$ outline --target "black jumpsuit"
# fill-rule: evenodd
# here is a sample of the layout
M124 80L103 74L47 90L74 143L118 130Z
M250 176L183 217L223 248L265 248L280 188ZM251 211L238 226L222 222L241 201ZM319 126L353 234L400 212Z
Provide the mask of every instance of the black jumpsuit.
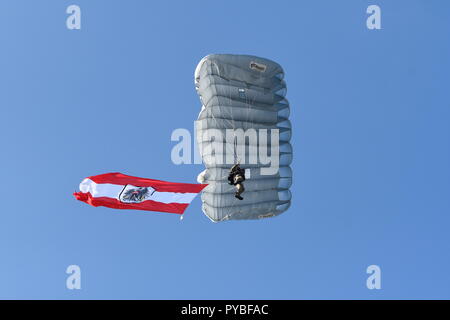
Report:
M240 196L244 191L243 181L245 181L245 169L240 168L239 164L235 164L231 169L228 178L229 184L232 185L236 186L237 191L235 193L235 197L239 199L239 200L243 200L244 199Z

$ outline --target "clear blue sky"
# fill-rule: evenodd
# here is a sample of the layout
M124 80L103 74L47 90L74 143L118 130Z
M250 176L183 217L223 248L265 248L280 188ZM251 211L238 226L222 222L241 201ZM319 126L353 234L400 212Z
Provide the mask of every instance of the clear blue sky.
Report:
M450 143L450 75L450 1L374 1L354 0L330 1L108 1L104 0L36 1L7 0L0 3L0 129L2 180L2 205L0 217L0 298L79 299L105 298L120 299L304 299L315 298L338 299L450 298ZM285 68L293 127L294 169L293 204L289 211L277 218L260 221L213 224L201 211L199 198L195 199L181 222L178 215L91 207L71 197L85 176L118 171L132 175L178 182L194 182L203 165L174 165L170 159L172 131L177 128L191 128L201 106L193 85L193 73L198 60L210 53L254 54L277 61ZM366 29L366 7L377 3L382 9L382 31ZM82 9L82 30L66 29L66 6L77 3ZM82 269L82 290L66 290L66 268L73 263ZM382 290L366 289L366 268L373 263L382 269Z

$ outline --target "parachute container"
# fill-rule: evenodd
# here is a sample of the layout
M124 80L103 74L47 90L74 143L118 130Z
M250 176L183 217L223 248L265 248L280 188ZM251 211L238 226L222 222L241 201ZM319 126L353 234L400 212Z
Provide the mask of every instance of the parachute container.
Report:
M258 219L276 216L287 210L291 202L291 194L289 190L292 183L292 172L290 165L292 161L291 124L289 120L290 107L286 97L286 85L284 80L284 72L280 65L268 59L247 55L211 54L202 59L195 70L195 84L202 106L195 127L197 146L206 169L198 175L198 182L209 184L202 192L202 211L214 222L229 220ZM246 170L245 191L242 195L244 201L233 197L237 187L228 184L228 176L230 168L237 163Z

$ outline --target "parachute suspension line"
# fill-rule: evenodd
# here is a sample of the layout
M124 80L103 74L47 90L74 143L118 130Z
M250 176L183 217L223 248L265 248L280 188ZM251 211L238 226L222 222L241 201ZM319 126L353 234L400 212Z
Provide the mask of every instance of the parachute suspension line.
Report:
M220 126L212 108L209 111L209 113L214 122L216 129L223 129L225 132L227 127L233 129L233 133L234 141L237 144L235 129L235 123L232 110L231 95L231 90L229 90L227 97L230 103L229 104L230 109L228 113L230 113L228 117L225 115L219 118L224 123ZM226 152L233 152L234 158L234 164L236 164L236 159L237 155L235 149L225 141ZM220 69L214 64L210 64L211 74L214 66L216 66L216 70L218 75L220 76ZM221 181L225 180L226 181L228 177L229 173L229 168L226 174L220 177ZM217 106L218 110L219 108L219 113L223 111L228 109L222 107L219 102ZM235 207L235 201L234 201L227 214L230 217L231 210ZM182 215L179 220L183 219ZM226 122L229 125L225 125ZM231 84L229 87L232 88Z
M253 103L253 99L249 99L247 92L249 87L247 83L240 81L241 85L231 84L229 79L226 76L222 77L219 67L213 62L210 66L212 72L214 67L217 74L223 79L228 79L227 89L228 91L226 96L223 97L229 100L224 102L225 106L221 105L218 97L217 100L218 118L216 118L215 113L212 107L209 111L209 113L214 122L216 129L224 129L225 132L227 128L233 130L233 140L232 144L225 140L225 150L233 152L233 164L226 170L227 174L220 178L221 181L226 180L229 174L229 171L233 165L240 164L241 160L238 155L238 138L236 134L236 122L234 118L234 107L232 94L234 95L233 90L238 89L237 95L246 106L247 107L246 126L249 127L250 110ZM238 205L239 200L234 197L235 186L232 186L234 191L230 194L231 198L231 205L229 206L225 216L228 220L234 215L233 211ZM221 124L219 124L219 119L221 120ZM225 167L228 167L227 162ZM225 110L229 112L224 113ZM180 217L181 220L184 217ZM244 143L245 145L245 138Z
M249 122L250 122L249 120L250 110L250 106L248 98L248 95L245 96L246 98L247 112L246 117L246 121ZM246 86L248 87L247 83Z
M230 84L228 90L229 113L231 118L231 122L233 133L233 144L232 148L233 156L233 166L238 163L237 162L237 146L236 125L233 113L234 111L232 95L232 91L235 87ZM228 220L232 216L234 208L235 208L236 204L236 197L235 199L232 192L231 196L232 198L232 203L229 207L225 216ZM234 184L232 187L235 188ZM228 145L228 143L225 144Z
M245 87L239 90L243 90L242 94L242 96L240 91L239 95L245 102L246 107L247 111L246 118L245 118L247 123L253 123L253 118L250 117L251 105L252 107L255 103L256 97L252 98L249 98L248 94L248 90L250 86L245 82L243 82L244 86L242 87ZM234 164L239 164L241 159L238 159L237 152L237 138L235 134L234 136L234 141L233 145L234 149ZM230 219L236 212L233 213L232 211L237 205L237 198L234 198L232 204L229 208L228 214L226 216ZM245 147L245 136L244 138L244 149ZM244 152L244 156L245 158L245 154Z
M237 165L235 164L240 163L240 160L238 160L237 153L237 138L235 135L234 140L234 165Z
M231 152L233 152L233 165L236 164L237 157L237 153L236 151L237 147L236 126L233 113L233 107L232 90L236 88L230 84L230 80L224 77L223 78L228 80L227 96L228 100L226 103L228 104L228 108L224 108L229 110L229 118L231 118L230 122L230 126L233 131L233 146L229 145L226 140L225 142L226 148L231 148ZM231 206L228 207L226 213L224 217L225 219L229 219L231 217L233 210L236 205L235 200L237 200L233 198ZM225 178L223 179L227 179L230 172L231 165ZM234 198L233 193L230 196ZM231 188L235 188L234 184Z
M241 96L241 92L239 92L239 96L245 101L245 104L247 108L246 120L247 124L254 121L250 119L250 113L251 105L253 105L254 101L254 99L249 99L248 95L248 91L249 85L248 84L244 82L244 88L238 90L243 90L242 94ZM234 136L234 141L233 145L234 149L234 164L240 164L241 160L241 159L238 158L237 151L237 138L235 134ZM229 220L236 212L233 213L233 209L237 206L237 198L234 198L232 204L229 208L229 210L227 216ZM244 151L245 149L245 135L244 137ZM245 151L244 153L244 158L245 156Z
M245 104L247 108L247 113L245 118L246 126L249 127L250 119L250 113L251 105L253 105L253 99L249 99L248 95L248 91L249 85L245 82L241 82L242 84L239 89L238 95L242 100ZM234 138L233 143L234 161L234 165L240 164L241 160L238 156L237 147L238 149L238 141L235 130L235 121L233 115L233 106L230 109L230 114L232 119L233 127L233 134ZM229 219L235 214L239 212L233 212L238 205L239 200L232 195L232 202L230 207L229 205L228 211L226 215L227 219ZM232 101L231 92L230 90L229 95L230 102ZM245 149L245 135L244 137L244 151ZM244 156L245 158L245 151Z

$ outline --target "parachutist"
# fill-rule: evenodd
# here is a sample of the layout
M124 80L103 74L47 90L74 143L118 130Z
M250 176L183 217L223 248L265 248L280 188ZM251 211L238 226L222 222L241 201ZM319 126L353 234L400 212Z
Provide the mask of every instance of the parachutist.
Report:
M229 184L232 185L236 186L237 191L235 193L235 197L240 200L243 200L243 196L242 198L241 195L244 191L245 189L243 185L243 181L245 181L245 169L240 168L240 164L235 164L230 170L230 172L228 178Z

